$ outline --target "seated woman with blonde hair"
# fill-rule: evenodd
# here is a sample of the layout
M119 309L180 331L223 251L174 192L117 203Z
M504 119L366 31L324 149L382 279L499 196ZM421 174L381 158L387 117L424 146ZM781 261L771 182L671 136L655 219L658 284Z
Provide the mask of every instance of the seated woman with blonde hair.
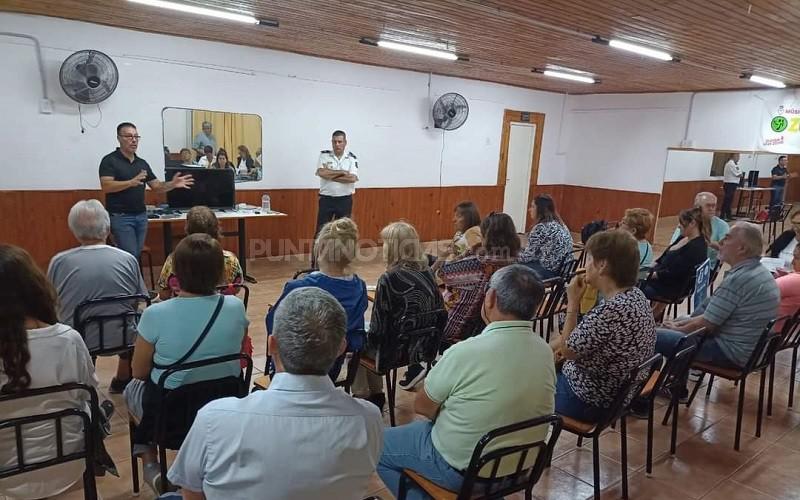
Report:
M359 236L357 224L349 218L340 218L327 223L321 229L315 242L314 249L319 270L298 279L287 282L279 299L267 312L266 323L267 335L271 335L275 311L283 298L294 289L305 287L318 287L330 293L340 302L347 314L347 352L359 352L363 348L365 340L364 315L367 309L367 292L365 282L350 270L350 265L356 257ZM332 380L337 380L345 356L340 356L329 373ZM271 373L273 367L267 367Z
M378 279L367 338L369 356L377 360L376 355L380 355L382 360L393 359L406 353L380 353L381 349L391 342L390 336L396 336L402 332L436 326L436 316L428 313L444 309L444 302L422 249L417 231L411 224L401 221L387 225L381 232L386 270ZM385 402L382 377L366 370L359 370L353 389L354 394L369 400L382 409ZM422 361L423 351L412 349L410 364L414 365ZM400 324L404 317L407 322Z

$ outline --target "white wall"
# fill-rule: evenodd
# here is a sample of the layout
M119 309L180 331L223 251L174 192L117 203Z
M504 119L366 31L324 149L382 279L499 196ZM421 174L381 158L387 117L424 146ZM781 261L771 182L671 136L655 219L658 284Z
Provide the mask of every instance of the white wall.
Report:
M758 90L754 91L688 93L603 95L571 96L567 99L564 126L566 131L559 145L559 151L566 152L568 168L564 178L567 184L656 193L660 193L667 159L667 148L684 145L704 149L755 151L759 148L762 127L769 116L769 104L795 93L791 90ZM687 167L689 172L670 174L671 180L696 180L698 170ZM763 155L763 161L774 166L776 155ZM768 166L760 165L763 169L762 176L769 172ZM800 153L800 151L788 150L784 153ZM707 170L701 179L709 178Z
M263 118L264 181L248 183L246 189L316 187L319 181L313 174L319 150L330 148L330 133L335 129L347 130L350 147L360 160L360 187L383 186L438 186L441 180L444 185L494 185L496 180L503 109L546 113L539 182L545 185L564 181L564 155L557 154L564 96L462 79L432 76L431 92L434 97L450 91L462 93L470 103L470 117L462 128L446 133L443 156L442 131L424 128L429 125L428 74L366 66L261 49L137 32L53 18L0 13L0 30L35 35L43 44L48 88L56 106L53 115L38 114L39 82L33 51L29 42L0 36L0 62L5 69L0 104L6 118L0 121L0 148L6 152L5 164L15 166L0 176L0 189L63 189L98 188L97 168L100 158L116 146L114 126L123 120L136 123L142 136L139 154L150 162L158 176L163 175L161 110L167 106L259 114ZM120 82L115 94L99 106L83 106L84 120L89 124L81 134L76 104L63 95L57 79L60 64L71 52L91 47L110 54L119 68Z

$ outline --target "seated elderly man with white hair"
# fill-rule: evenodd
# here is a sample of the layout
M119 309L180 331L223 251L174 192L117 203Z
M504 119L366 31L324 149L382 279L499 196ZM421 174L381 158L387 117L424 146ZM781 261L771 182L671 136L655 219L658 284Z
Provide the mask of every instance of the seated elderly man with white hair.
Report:
M718 254L720 247L720 241L730 232L730 227L727 222L716 215L717 198L713 193L707 192L701 192L696 194L694 201L694 206L702 209L703 217L710 229L710 234L707 250L711 268L715 266L718 259ZM674 243L680 236L680 227L677 227L669 243Z
M692 316L674 321L664 321L664 329L657 329L656 352L669 356L683 335L703 327L707 329L708 336L697 355L696 360L728 368L741 368L747 363L764 328L769 321L776 318L780 297L778 286L770 273L760 262L763 243L761 231L755 224L738 221L720 243L719 259L731 266L721 284L709 298L693 312Z
M49 264L48 277L55 287L59 297L58 314L60 322L74 327L74 314L77 306L90 299L123 295L146 294L146 289L136 258L125 251L105 244L110 230L110 217L102 203L95 199L78 201L71 209L68 216L68 226L81 246L57 254ZM111 380L110 393L121 393L131 378L130 363L128 354L121 354L116 376ZM99 347L99 337L96 325L92 325L84 340L90 351ZM96 308L86 312L92 314L115 314L124 312L135 306L125 304L110 308L106 307L101 311ZM122 327L117 333L104 330L104 344L109 347L121 344ZM135 329L131 329L130 336L135 335Z

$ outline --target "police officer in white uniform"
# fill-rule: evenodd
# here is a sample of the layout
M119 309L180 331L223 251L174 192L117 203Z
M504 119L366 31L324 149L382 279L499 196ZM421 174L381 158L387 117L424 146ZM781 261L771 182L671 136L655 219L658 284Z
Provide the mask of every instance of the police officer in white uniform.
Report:
M358 180L358 162L356 156L351 152L346 151L347 142L345 132L338 130L332 133L332 150L322 150L317 163L316 175L320 178L320 186L316 235L324 224L334 219L351 216L352 210L352 197L355 190L355 184Z

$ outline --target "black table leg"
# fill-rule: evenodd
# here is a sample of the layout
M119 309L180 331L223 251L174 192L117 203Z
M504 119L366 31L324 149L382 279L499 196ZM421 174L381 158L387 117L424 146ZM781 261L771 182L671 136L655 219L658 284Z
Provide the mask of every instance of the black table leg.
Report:
M247 243L246 232L246 226L245 219L241 217L237 219L238 231L238 240L239 258L244 276L244 280L254 284L258 281L253 277L247 274L247 260L246 247Z

